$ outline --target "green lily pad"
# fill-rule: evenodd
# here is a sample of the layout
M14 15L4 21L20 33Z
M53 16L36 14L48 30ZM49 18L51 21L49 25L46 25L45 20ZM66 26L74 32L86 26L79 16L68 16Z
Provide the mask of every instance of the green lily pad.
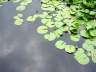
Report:
M46 39L49 41L52 41L56 39L56 37L55 33L50 32L49 34L45 34L44 37Z
M15 9L18 11L22 11L26 9L26 6L22 5L20 6L19 6Z
M60 49L64 49L65 42L61 40L58 40L55 44L56 48Z
M91 36L96 36L96 30L94 29L95 30L90 30L89 32Z
M15 25L19 25L23 24L24 20L23 22L23 19L18 19L17 20L16 19L14 23Z
M85 65L89 63L90 61L87 55L86 54L79 51L77 51L74 55L74 57L78 63L83 64L81 65Z
M65 45L64 48L65 46L65 51L69 53L74 53L76 51L76 47L72 45Z
M40 26L37 28L37 32L41 34L44 34L48 32L47 28L48 30L48 27L44 26Z
M85 31L87 30L81 30L80 33L81 36L88 38L89 36L89 34Z
M40 16L37 14L33 16L29 16L26 20L29 22L33 22Z
M71 34L70 37L71 40L76 42L80 40L80 35L77 35Z
M55 26L58 28L62 27L64 24L63 22L55 22Z
M90 51L94 49L94 46L91 44L87 42L84 42L82 46L85 50Z
M96 49L95 49L91 51L91 57L93 62L96 63Z

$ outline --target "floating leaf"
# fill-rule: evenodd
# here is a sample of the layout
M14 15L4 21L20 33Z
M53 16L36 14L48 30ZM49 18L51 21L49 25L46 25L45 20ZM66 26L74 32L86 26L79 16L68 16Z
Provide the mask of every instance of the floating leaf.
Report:
M89 45L84 43L83 46L84 49L88 51L90 51L95 48L94 47L93 45Z
M49 41L52 41L56 39L56 37L55 33L50 32L49 34L45 34L44 37L46 39Z
M48 29L46 26L40 26L37 28L37 32L41 34L44 34L48 32L47 28Z
M92 45L96 46L96 40L95 38L92 42L91 40Z
M38 13L37 15L31 16L29 16L26 20L29 22L33 22L39 17Z
M21 1L22 0L12 0L13 3L17 3Z
M96 27L96 20L89 20L86 24L86 26L87 30L92 29Z
M47 22L46 25L47 26L50 28L56 27L55 26L54 22L50 21L51 22Z
M80 33L81 36L88 38L89 36L89 34L85 31L87 30L81 30Z
M55 44L56 48L60 49L64 49L65 44L64 41L60 40L58 40Z
M23 14L20 13L16 15L19 17L23 17Z
M78 48L77 52L80 53L84 53L84 49L82 48Z
M26 6L22 5L20 7L19 5L16 9L17 11L21 11L25 10Z
M45 19L41 19L41 23L46 24L48 21L48 19L44 18Z
M44 3L46 3L50 0L40 0Z
M55 34L58 39L60 36L59 32L57 30L53 32L55 33L53 34Z
M76 35L72 34L71 33L70 38L72 41L76 41L76 42L80 40L80 35Z
M64 48L65 46L65 51L69 53L72 53L76 51L76 47L72 45L65 45Z
M84 42L82 46L85 50L90 51L94 49L94 47L90 42L86 41L87 42Z
M91 36L96 36L96 30L94 29L95 30L91 30L89 31Z
M91 51L91 54L92 60L95 64L96 62L96 49L95 49Z
M23 19L19 19L15 20L15 25L21 25L23 23Z
M89 60L88 56L84 53L80 52L82 51L77 51L74 55L74 57L77 61L79 63L83 65L84 65L88 64L90 60Z
M64 32L60 29L58 29L56 30L59 35L62 35L63 33Z
M63 22L55 22L55 26L58 28L62 27L64 24Z

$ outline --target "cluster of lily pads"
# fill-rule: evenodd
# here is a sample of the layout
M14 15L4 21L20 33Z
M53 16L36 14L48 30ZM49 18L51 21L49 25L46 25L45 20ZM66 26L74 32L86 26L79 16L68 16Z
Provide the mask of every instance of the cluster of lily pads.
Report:
M84 65L89 63L90 62L90 58L95 64L96 62L96 48L95 50L96 43L95 45L96 39L95 40L96 35L96 31L95 27L96 27L95 17L96 15L94 10L96 9L92 8L88 8L93 6L89 6L94 4L88 4L90 3L85 0L83 4L83 0L80 0L76 2L76 0L73 0L73 3L72 0L64 0L66 1L62 0L41 0L41 5L42 13L40 14L33 15L28 17L26 20L29 22L33 22L37 19L36 18L40 17L41 19L41 21L42 25L37 28L37 32L45 36L43 37L49 41L57 40L55 44L55 47L59 49L61 49L67 52L68 53L73 54L75 59L79 62L79 63ZM72 45L66 43L63 39L61 39L62 34L64 38L64 33L67 33L70 37L70 41L71 39L74 43L74 44L70 44ZM76 44L78 42L79 42L81 37L84 38L85 42L83 42L81 47L78 47ZM93 7L95 7L95 2L94 5Z
M0 0L0 6L4 5L2 4L9 1L7 0Z
M23 18L23 14L22 13L27 7L29 5L32 3L32 0L15 0L12 2L20 4L16 7L16 9L17 15L15 16L14 17L15 22L13 22L17 25L21 25L24 21Z
M42 19L41 20L41 26L38 27L37 30L38 33L43 35L46 40L51 41L56 41L56 43L54 44L57 49L60 49L65 51L70 54L74 54L73 55L77 62L83 65L89 64L90 60L94 63L96 63L96 30L96 0L41 0L41 8L42 12L31 16L28 16L25 20L31 23L35 21L38 18ZM32 0L13 0L13 2L18 3L19 3L19 6L17 6L16 10L18 15L14 16L14 23L17 25L22 25L23 23L23 16L22 11L24 11L28 5L32 3ZM69 44L62 38L65 37L65 34L68 34L71 41L73 41L73 44ZM80 48L77 44L77 41L78 43L82 37L84 40Z

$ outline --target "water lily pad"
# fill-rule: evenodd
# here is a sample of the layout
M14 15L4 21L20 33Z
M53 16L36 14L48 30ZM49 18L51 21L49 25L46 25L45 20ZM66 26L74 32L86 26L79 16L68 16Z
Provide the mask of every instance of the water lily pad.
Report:
M16 19L14 23L15 25L19 25L23 24L23 19L18 19L17 20Z
M65 51L69 53L74 53L76 51L76 47L72 45L65 45L64 48L65 46Z
M26 6L22 5L20 6L19 6L15 9L18 11L22 11L26 9Z
M52 41L56 39L56 37L55 33L50 32L49 34L45 34L44 37L46 39L49 41Z
M91 36L96 36L96 30L94 29L95 30L90 30L89 32Z
M72 41L76 41L76 42L80 40L80 35L76 35L72 34L71 33L70 38Z
M41 34L44 34L48 32L47 28L48 30L48 27L44 26L40 26L37 28L37 32Z
M83 65L85 65L89 63L90 61L88 57L85 53L80 53L82 52L78 51L74 54L74 58L78 61L77 62Z
M64 49L65 48L64 45L65 47L65 42L62 40L58 40L55 44L56 48L60 49Z
M85 50L90 51L94 49L94 46L93 45L86 42L85 43L84 42L82 46Z
M87 30L81 30L80 33L81 36L88 38L89 36L89 34L85 31Z
M91 54L92 60L95 64L96 62L96 49L95 49L91 51Z

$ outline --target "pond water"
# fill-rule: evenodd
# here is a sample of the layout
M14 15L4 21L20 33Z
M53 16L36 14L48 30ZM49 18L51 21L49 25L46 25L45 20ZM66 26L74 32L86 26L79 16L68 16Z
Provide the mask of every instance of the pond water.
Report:
M12 17L15 15L16 15L16 10L15 12L16 5L9 2L5 5L1 7L0 8L0 72L96 72L96 64L91 63L87 65L81 65L74 60L73 55L68 54L63 51L56 49L53 44L55 43L53 42L49 42L46 40L42 38L44 37L40 35L36 32L36 28L40 25L40 21L39 19L34 22L34 24L31 24L26 22L25 21L23 25L19 26L14 25L14 21ZM35 14L37 11L40 12L40 1L38 0L33 0L34 3L28 7L26 11L23 12L25 18L30 15L33 14ZM79 43L79 44L80 45L82 42Z

